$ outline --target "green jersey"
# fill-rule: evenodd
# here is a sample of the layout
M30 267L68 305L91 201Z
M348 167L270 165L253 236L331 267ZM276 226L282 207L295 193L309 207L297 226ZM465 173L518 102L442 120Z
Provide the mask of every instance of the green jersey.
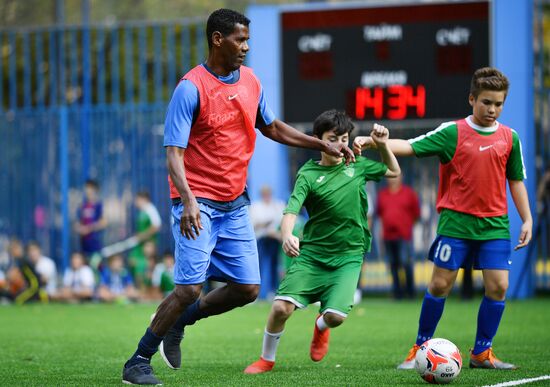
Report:
M298 172L296 183L284 213L298 214L302 206L306 208L309 218L304 227L303 238L300 244L300 253L328 263L334 257L360 257L370 249L371 234L368 228L367 217L368 203L365 188L366 181L371 180L379 181L381 177L385 175L388 167L384 164L358 156L355 163L346 166L344 162L333 166L323 166L312 160L308 161Z
M138 213L136 221L136 230L138 234L145 231L152 226L161 227L161 219L157 209L152 203L147 203ZM141 260L145 260L145 257L142 246L143 248L144 241L138 245L139 246L134 247L130 253L130 256L137 258ZM148 239L156 244L158 240L158 236L159 235L155 234Z
M438 234L457 238L479 240L502 239L510 239L508 215L482 218L476 216L447 209L442 209L440 216L437 230ZM442 164L450 162L454 156L456 150L458 138L458 129L455 121L442 123L438 128L426 134L409 140L414 152L417 157L437 156ZM520 140L518 134L512 129L512 149L506 167L506 179L511 180L522 180L526 178ZM498 126L488 128L479 126L473 123L470 116L466 119L469 126L482 135L489 135L495 132Z

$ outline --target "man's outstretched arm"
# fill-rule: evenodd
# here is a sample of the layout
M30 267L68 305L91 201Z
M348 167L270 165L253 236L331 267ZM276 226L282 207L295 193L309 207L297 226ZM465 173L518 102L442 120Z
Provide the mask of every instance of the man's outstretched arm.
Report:
M335 145L312 136L307 135L301 132L280 120L276 119L270 124L259 129L263 135L277 142L287 145L318 150L337 157L345 157L346 163L355 161L355 156L349 147L340 145Z

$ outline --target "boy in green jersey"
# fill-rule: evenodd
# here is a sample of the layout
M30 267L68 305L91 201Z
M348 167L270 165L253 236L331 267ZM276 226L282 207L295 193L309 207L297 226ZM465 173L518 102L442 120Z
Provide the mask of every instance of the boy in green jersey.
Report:
M424 297L420 315L417 339L404 362L399 365L399 369L414 369L415 355L420 345L432 337L442 314L446 298L451 290L460 267L472 267L483 271L485 294L478 311L476 341L470 356L470 368L515 369L515 365L501 361L492 352L492 343L504 311L509 271L511 264L511 245L507 209L506 186L507 180L514 203L523 222L516 250L524 247L529 243L532 233L532 222L527 193L523 180L525 176L520 141L516 131L496 121L503 108L509 85L507 78L495 68L481 68L475 72L471 81L469 101L474 113L465 119L444 123L434 130L411 140L390 140L387 145L399 156L414 155L418 157L437 156L440 161L440 177L436 208L440 214L436 238L430 249L429 257L434 263L432 278ZM366 148L376 147L376 141L367 137L357 137L354 142L354 149L357 153Z
M296 308L303 308L314 302L320 301L320 314L316 320L310 350L312 361L320 361L327 354L330 329L342 324L352 307L354 295L360 272L364 253L370 249L371 236L367 221L368 206L365 185L367 180L379 181L382 176L395 177L400 174L400 168L395 157L386 145L389 133L385 127L375 124L371 135L377 146L383 162L377 162L359 156L354 163L346 165L342 157L335 157L322 152L320 161L310 160L299 170L295 186L287 205L281 225L284 252L294 260L280 285L267 322L260 359L247 367L244 372L250 375L271 371L275 363L276 350L286 322ZM331 110L321 114L314 122L313 135L327 142L347 145L354 125L345 113ZM302 241L291 233L302 205L306 208L310 219L305 224Z

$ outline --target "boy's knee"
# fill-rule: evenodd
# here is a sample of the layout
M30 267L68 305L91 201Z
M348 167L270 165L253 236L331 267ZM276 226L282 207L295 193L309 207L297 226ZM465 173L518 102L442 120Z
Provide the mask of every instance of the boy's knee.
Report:
M508 279L500 279L502 280L495 281L489 284L485 284L485 295L490 298L494 300L501 301L505 299L508 288Z
M345 321L346 317L343 316L335 313L329 312L328 312L323 315L325 322L328 326L332 328L336 327L340 325Z
M277 300L273 303L272 308L272 312L274 316L278 319L282 319L284 320L288 319L295 309L295 305L289 302L278 300Z
M436 277L431 279L428 289L429 293L433 296L438 297L444 297L448 295L453 284L453 282L441 277Z

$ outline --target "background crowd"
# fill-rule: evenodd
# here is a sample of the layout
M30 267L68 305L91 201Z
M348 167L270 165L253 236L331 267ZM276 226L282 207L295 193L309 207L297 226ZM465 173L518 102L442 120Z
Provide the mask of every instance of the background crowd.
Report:
M54 259L44 255L39 242L30 240L25 243L15 236L5 243L0 242L0 302L22 304L30 301L83 302L89 301L121 303L160 300L174 288L173 276L174 258L172 250L159 253L157 237L162 225L162 220L148 193L144 191L137 193L134 202L136 210L134 234L121 242L108 246L103 246L103 232L108 227L100 196L100 186L95 180L88 180L84 187L83 201L75 217L74 230L80 238L80 249L72 253L69 266L64 272L60 271ZM421 216L420 204L416 192L400 178L390 180L375 193L373 201L369 195L369 220L375 233L373 244L374 253L367 254L366 259L384 259L392 282L391 294L394 299L415 298L414 266L416 259L423 259L422 252L415 251L413 242L414 226ZM250 214L257 240L262 281L259 299L268 300L274 296L280 281L290 263L290 258L285 255L281 248L280 224L286 203L273 197L272 189L267 185L260 188L260 200L251 203ZM546 216L550 189L550 169L540 181L537 194L539 215ZM463 273L461 296L466 299L473 297L474 287L471 270ZM296 222L295 235L300 236L307 217L305 213ZM216 285L208 282L207 288Z
M96 181L88 180L84 188L84 199L75 217L74 230L80 237L80 249L71 253L70 264L64 272L59 272L54 259L44 255L38 241L29 241L25 244L19 239L14 237L0 247L0 300L5 303L13 302L19 304L31 301L43 301L73 302L96 301L121 303L161 299L174 288L173 276L174 258L171 250L159 255L157 244L157 236L162 224L159 213L151 201L148 193L144 191L137 194L134 203L137 211L134 234L122 242L109 246L103 246L103 233L107 225L99 192L100 188Z

